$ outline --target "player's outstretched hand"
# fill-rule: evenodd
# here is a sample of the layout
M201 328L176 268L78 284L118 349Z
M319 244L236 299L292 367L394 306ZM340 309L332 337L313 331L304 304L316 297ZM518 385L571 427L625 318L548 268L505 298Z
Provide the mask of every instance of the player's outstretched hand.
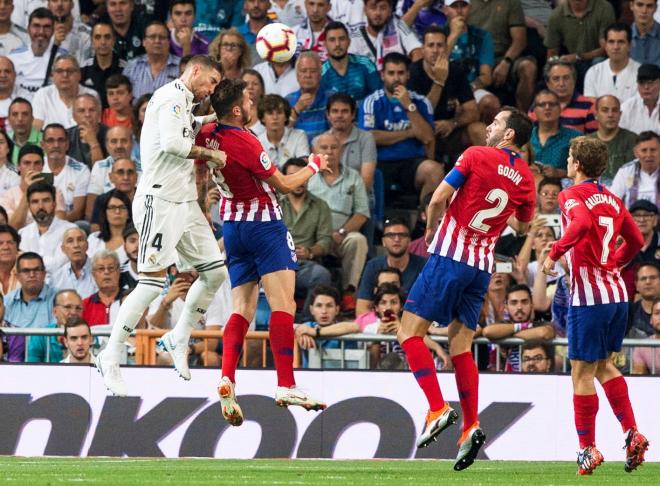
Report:
M210 169L221 169L225 167L226 163L226 154L224 151L216 150L209 150L207 161L207 164Z
M314 173L323 172L328 173L332 173L332 170L328 166L328 160L327 155L319 154L310 154L308 161L308 166Z
M556 261L552 260L548 255L544 261L543 263L542 270L544 274L549 275L554 277L558 276L558 274L554 269Z
M425 243L427 247L428 248L431 244L435 235L435 229L426 227L425 232Z

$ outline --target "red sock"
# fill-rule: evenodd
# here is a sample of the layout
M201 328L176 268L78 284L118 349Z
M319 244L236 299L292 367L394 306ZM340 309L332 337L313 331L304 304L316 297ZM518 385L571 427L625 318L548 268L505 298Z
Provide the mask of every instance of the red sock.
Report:
M431 411L436 411L440 410L446 405L442 395L436 373L435 364L431 353L424 343L422 338L418 336L414 336L402 342L402 347L405 351L410 368L414 375L416 380L426 396Z
M624 432L636 427L636 422L629 397L627 384L623 375L603 383L602 385L612 409L616 417L620 422Z
M293 322L294 324L294 316L288 313L280 311L272 311L269 324L269 337L277 374L278 386L289 387L295 386L295 382L293 374L293 357L294 335Z
M478 421L478 392L479 374L471 352L469 351L452 357L452 362L455 369L455 377L460 401L463 414L463 432L467 431L470 427Z
M223 332L222 377L227 376L233 382L235 382L235 373L243 346L243 342L249 326L249 323L241 314L233 313L228 320Z
M574 395L573 399L574 407L574 416L576 429L579 440L580 448L584 448L595 444L595 428L596 416L599 406L598 396L596 394L590 395Z

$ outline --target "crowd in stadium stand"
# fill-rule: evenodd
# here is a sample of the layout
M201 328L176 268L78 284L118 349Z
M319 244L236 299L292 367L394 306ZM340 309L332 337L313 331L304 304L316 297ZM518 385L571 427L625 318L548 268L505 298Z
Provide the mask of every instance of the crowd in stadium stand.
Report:
M146 105L155 90L179 76L191 55L207 54L221 62L225 77L244 79L252 104L250 127L273 162L286 174L303 169L309 152L326 154L333 173L317 174L308 184L282 196L280 203L300 264L296 285L296 337L304 366L349 366L402 370L407 364L397 342L343 343L336 337L353 333L396 335L405 297L427 259L423 234L429 197L466 147L485 144L486 128L501 107L508 105L527 111L535 126L522 155L535 172L539 211L526 235L505 231L496 250L496 264L482 312L478 334L494 342L511 336L525 340L524 346L478 345L479 369L512 372L565 372L565 347L548 344L554 337L564 337L570 294L565 263L557 262L558 277L548 277L538 269L561 230L556 196L572 182L566 176L569 141L578 135L597 137L609 146L609 166L601 181L623 200L646 240L641 253L622 270L631 300L627 338L660 339L660 255L658 225L660 197L660 11L655 0L126 0L7 0L0 3L0 291L0 321L3 327L64 328L65 336L2 336L0 354L5 362L90 362L100 343L90 336L90 327L112 325L121 301L137 284L138 235L133 225L131 205L141 172L139 142ZM177 319L195 273L172 267L165 292L148 309L138 328L168 329ZM299 50L291 62L264 62L255 51L256 33L275 20L294 28ZM660 348L638 347L621 355L616 364L629 373L660 373ZM225 282L197 328L221 329L231 313L230 285ZM194 364L218 366L222 358L222 340L191 341L190 356ZM211 186L204 209L222 248L222 226L217 210L220 192ZM425 341L436 357L438 370L452 367L445 348L430 338ZM252 330L266 328L269 306L263 297ZM209 113L208 101L195 107L198 115ZM162 351L157 363L169 364L172 360ZM446 335L446 328L436 327L429 334Z

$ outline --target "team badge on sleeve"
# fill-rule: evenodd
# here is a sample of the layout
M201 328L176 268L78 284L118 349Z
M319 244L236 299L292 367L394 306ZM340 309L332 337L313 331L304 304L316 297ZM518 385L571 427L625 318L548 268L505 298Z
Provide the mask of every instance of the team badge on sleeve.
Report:
M267 153L263 150L260 155L260 162L264 168L264 169L268 170L271 166L271 162L269 157Z
M180 105L178 104L176 104L172 106L172 111L175 116L180 117L182 112L182 109Z
M568 211L579 204L575 199L569 199L564 203L564 207L565 211Z

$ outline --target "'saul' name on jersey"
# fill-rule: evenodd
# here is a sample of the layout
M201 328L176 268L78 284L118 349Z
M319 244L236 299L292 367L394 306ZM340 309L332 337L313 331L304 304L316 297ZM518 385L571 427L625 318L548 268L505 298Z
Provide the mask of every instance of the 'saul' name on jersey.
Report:
M215 139L211 138L207 138L206 137L205 142L206 147L215 150L219 150L219 142Z
M593 209L596 205L606 203L612 206L618 214L620 211L619 205L613 196L605 194L594 194L586 199L585 203L589 210Z
M519 172L512 168L499 164L497 170L498 174L503 176L511 180L514 184L519 185L523 177Z

